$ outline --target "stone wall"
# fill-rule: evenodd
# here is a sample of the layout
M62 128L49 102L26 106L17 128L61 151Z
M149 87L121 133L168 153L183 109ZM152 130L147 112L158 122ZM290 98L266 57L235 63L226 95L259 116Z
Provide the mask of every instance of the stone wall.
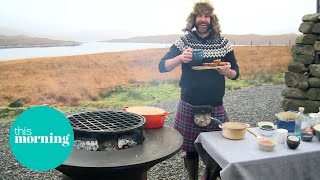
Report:
M301 26L300 24L299 31L304 34L296 38L295 44L292 48L292 59L288 67L288 72L285 73L285 82L287 87L282 91L283 100L282 104L282 108L287 111L288 110L293 110L298 111L298 107L302 106L305 107L305 112L308 113L314 112L315 113L319 111L320 103L320 14L319 13L315 14L310 14L303 16Z

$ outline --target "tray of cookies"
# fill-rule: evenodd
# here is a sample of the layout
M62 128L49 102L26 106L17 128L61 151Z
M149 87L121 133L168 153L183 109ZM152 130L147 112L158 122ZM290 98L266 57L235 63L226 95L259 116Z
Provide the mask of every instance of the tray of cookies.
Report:
M213 62L209 63L203 63L203 65L201 66L193 66L192 69L195 70L203 70L216 69L225 68L227 66L232 67L225 62L221 62L221 60L219 59L217 60L213 60Z

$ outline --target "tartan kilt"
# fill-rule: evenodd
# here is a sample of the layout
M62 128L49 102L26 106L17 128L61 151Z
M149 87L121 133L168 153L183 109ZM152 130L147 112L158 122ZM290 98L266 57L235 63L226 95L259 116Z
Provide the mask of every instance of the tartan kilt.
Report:
M196 152L195 145L194 147L194 142L199 134L202 132L218 131L221 130L218 126L218 123L211 121L211 122L208 126L202 127L197 126L194 122L194 117L193 108L194 106L181 100L180 100L178 104L175 120L174 127L176 130L180 132L183 137L184 140L182 149L187 152ZM217 118L223 122L225 122L229 121L225 110L223 105L219 105L221 106L212 106L212 112L211 116Z

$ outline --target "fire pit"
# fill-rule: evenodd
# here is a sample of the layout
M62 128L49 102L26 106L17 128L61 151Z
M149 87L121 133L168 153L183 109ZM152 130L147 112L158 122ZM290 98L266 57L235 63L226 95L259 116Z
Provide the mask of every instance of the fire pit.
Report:
M86 150L82 148L74 147L72 152L68 159L63 164L56 168L66 176L65 179L119 179L124 180L147 179L147 170L158 163L175 155L181 148L183 140L181 135L174 129L165 126L159 129L143 129L143 124L146 122L144 117L136 114L123 111L93 111L75 114L68 117L69 121L73 125L75 141L80 141L91 142L87 144L95 146ZM122 145L120 149L118 145L114 151L106 150L105 144L108 142L118 140L117 144L119 145L120 140L125 139L129 141L128 138L130 138L131 142L135 142L135 146L131 146L127 144Z

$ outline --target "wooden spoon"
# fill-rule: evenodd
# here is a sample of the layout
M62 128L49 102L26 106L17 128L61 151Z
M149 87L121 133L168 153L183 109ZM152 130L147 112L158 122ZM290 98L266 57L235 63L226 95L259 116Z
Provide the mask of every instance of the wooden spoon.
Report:
M252 131L248 128L247 127L247 131L253 135L254 135L256 139L259 139L264 137L258 135Z

